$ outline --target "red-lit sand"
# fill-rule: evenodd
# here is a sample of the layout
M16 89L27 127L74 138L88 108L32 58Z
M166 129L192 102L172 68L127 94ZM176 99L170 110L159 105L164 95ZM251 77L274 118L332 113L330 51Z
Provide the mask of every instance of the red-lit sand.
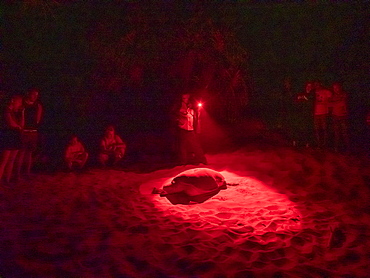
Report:
M13 189L1 189L0 215L1 219L0 241L1 271L2 277L98 277L293 277L369 277L370 245L370 229L369 188L366 184L369 178L369 164L358 158L306 150L302 152L280 148L273 150L251 149L232 153L207 156L210 163L207 167L221 172L229 183L235 184L202 204L172 206L166 198L149 194L153 187L158 187L172 177L190 167L179 167L142 174L112 170L91 170L87 173L75 174L60 173L53 175L38 174L30 183L22 183Z

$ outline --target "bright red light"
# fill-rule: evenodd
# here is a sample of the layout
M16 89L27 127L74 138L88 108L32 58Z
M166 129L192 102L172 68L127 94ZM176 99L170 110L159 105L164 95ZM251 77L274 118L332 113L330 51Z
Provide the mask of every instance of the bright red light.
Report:
M198 103L198 107L202 107L202 103Z

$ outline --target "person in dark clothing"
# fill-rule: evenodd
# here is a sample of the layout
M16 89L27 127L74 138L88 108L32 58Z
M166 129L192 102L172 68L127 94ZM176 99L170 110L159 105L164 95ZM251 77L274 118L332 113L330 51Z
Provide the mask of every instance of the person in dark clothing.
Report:
M314 90L312 81L306 82L304 91L296 94L293 101L293 112L291 121L293 126L293 146L302 147L307 147L313 144L313 123L312 116L314 96Z
M320 81L315 81L314 84L315 93L313 114L315 134L317 147L322 148L327 148L328 134L328 127L329 105L329 101L332 96L332 92L324 87Z
M348 122L348 94L343 89L342 84L338 82L334 82L332 85L332 91L333 93L329 103L329 105L331 108L331 114L333 122L334 134L334 147L335 151L343 150L344 151L348 151L349 145Z
M42 117L43 111L42 105L39 100L39 89L32 89L27 92L23 102L24 112L24 122L25 120L24 128L22 134L22 148L19 153L17 161L17 178L20 178L22 171L23 166L24 168L24 172L26 176L30 176L33 163L33 155L37 148L39 138L38 129L40 125Z
M292 99L294 95L293 89L292 80L290 77L286 77L283 82L283 85L280 92L279 96L278 103L274 104L278 110L276 115L278 120L277 127L282 131L285 136L290 137L292 132L291 119L293 106L292 101Z
M10 183L12 176L13 168L16 157L22 145L21 140L21 132L23 128L24 124L24 112L22 104L22 96L16 96L12 97L10 101L6 107L3 116L2 123L0 133L0 149L1 153L0 164L0 184L2 181L3 176L5 172L5 183L8 184Z

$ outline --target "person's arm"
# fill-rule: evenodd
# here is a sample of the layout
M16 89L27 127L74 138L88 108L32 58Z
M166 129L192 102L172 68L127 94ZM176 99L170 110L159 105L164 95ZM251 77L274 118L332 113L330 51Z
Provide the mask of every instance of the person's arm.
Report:
M84 153L86 151L84 146L80 141L79 144L80 148L79 149L80 153Z
M175 120L176 122L178 117L178 113L179 107L178 109L178 104L176 103L177 104L173 105L169 111L169 113L171 120L175 122Z
M346 93L344 93L343 100L343 110L344 114L348 115L348 94Z
M179 114L182 115L187 115L189 111L189 108L183 109L185 108L181 108L179 111Z
M36 124L38 125L40 124L43 111L43 110L42 106L39 102L37 108L36 120Z
M19 124L17 122L12 114L12 112L10 108L7 108L5 112L5 116L6 124L11 128L22 129L22 126Z
M21 129L23 129L25 124L25 110L23 107L21 111L21 116L20 123Z
M121 136L115 135L116 149L116 151L120 152L123 155L125 153L126 147L126 143L124 142L123 141L120 137Z
M100 146L101 151L104 151L102 152L107 151L106 144L104 139L101 139Z
M65 150L64 157L65 160L67 161L72 159L72 156L71 147L68 145Z
M115 139L116 145L117 147L124 148L126 147L126 143L124 142L123 141L120 137L119 135L115 135Z

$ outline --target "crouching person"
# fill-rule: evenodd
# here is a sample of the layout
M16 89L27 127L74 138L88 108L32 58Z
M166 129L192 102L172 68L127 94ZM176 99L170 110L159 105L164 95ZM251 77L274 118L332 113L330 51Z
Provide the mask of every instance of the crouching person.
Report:
M105 129L105 134L101 140L100 144L99 163L104 167L110 164L115 167L123 158L125 154L126 150L126 143L122 140L120 136L115 133L115 128L111 125Z
M88 158L88 154L85 148L76 135L73 135L70 140L67 146L66 146L64 158L67 168L71 171L75 169L75 168L80 169L82 169L85 165Z

